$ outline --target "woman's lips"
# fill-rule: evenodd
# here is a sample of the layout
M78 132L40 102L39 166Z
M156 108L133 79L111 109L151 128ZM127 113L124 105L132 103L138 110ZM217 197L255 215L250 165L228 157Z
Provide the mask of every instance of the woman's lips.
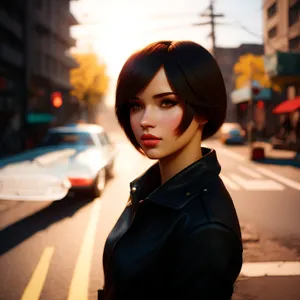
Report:
M144 139L143 141L142 139L142 144L146 147L154 147L158 145L158 143L162 140L158 139Z
M161 139L151 134L143 134L141 137L142 144L146 147L155 147L161 140Z

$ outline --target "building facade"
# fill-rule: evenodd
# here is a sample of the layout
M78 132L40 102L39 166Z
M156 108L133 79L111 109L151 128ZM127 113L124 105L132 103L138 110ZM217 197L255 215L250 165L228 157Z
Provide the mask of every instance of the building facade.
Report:
M26 8L22 0L13 0L9 1L5 0L0 2L0 155L18 151L21 146L19 137L20 129L22 122L22 112L24 111L25 95L25 80L26 76L25 71L26 25L27 19L26 17L27 13Z
M64 114L64 106L67 106L72 100L70 93L71 88L70 81L70 69L79 66L69 54L69 49L76 45L76 41L70 36L70 26L78 24L71 12L69 8L69 0L51 1L53 0L33 0L30 9L31 14L30 18L31 28L30 42L32 49L30 52L29 63L31 72L30 81L30 85L31 97L29 103L29 110L33 112L53 112L60 120ZM59 111L53 111L51 100L51 94L57 92L62 94L63 104Z
M54 1L50 0L2 0L0 6L0 138L0 154L16 152L23 147L22 142L25 125L26 125L26 133L33 133L38 128L49 125L50 120L35 120L34 116L40 114L51 116L61 122L68 122L68 113L78 104L70 94L71 87L70 82L70 69L79 66L69 54L69 49L75 45L75 40L70 37L70 26L78 24L76 20L70 12L69 0ZM62 96L63 102L60 108L55 109L51 102L51 96L53 92L59 92Z
M250 53L254 55L263 55L264 51L263 45L259 44L242 44L238 47L234 48L228 48L216 47L216 57L222 73L225 83L227 94L227 111L226 122L234 122L238 121L238 111L237 105L233 104L231 100L231 94L235 88L235 75L233 69L235 64L238 60L240 56Z
M263 17L264 29L265 55L265 68L271 78L272 82L280 84L282 89L280 102L285 102L285 106L292 102L285 101L286 99L293 100L300 96L300 0L264 0L263 10L264 9ZM300 111L295 110L291 107L287 107L286 112L293 124L293 129L289 135L289 148L294 143L299 148L300 139L295 137L300 135L295 125L300 117ZM277 133L280 128L279 117L277 117Z
M264 34L265 54L273 54L277 50L284 51L300 51L300 0L265 0L263 8L264 9L263 18L264 30Z
M300 53L300 0L264 0L263 8L264 12L263 15L264 33L265 55L270 57L278 52L276 51L288 53ZM282 74L282 76L270 75L276 80L280 80L285 86L285 98L293 98L298 95L300 95L300 70L299 72L299 79L289 74ZM296 64L296 59L294 63L289 64ZM293 60L292 55L291 58Z

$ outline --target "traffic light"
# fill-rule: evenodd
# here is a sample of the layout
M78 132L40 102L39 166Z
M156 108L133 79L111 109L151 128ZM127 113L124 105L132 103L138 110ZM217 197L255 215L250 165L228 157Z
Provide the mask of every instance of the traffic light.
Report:
M53 107L57 108L61 107L63 103L62 94L59 92L53 92L51 95L51 100Z
M264 102L260 100L260 101L257 102L257 108L262 109L264 109Z

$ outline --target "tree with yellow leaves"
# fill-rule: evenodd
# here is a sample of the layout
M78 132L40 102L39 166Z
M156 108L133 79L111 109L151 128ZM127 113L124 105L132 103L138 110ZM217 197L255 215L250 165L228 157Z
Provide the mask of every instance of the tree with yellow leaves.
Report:
M250 54L247 54L240 56L238 61L234 66L234 72L236 76L236 85L235 83L237 89L242 88L250 84L250 79L257 82L264 88L271 88L276 91L280 91L280 86L276 85L277 84L272 83L267 73L265 72L263 55L261 56Z
M107 92L109 79L106 73L106 67L104 64L100 64L97 57L95 53L77 53L72 55L79 64L78 68L71 69L70 76L70 82L73 87L72 94L85 104L88 110L89 111L93 111L93 107L103 101L104 96Z

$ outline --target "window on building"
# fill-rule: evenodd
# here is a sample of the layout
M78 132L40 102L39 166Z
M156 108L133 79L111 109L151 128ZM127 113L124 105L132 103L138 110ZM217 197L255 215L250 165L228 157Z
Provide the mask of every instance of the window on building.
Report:
M294 51L292 50L300 51L300 35L298 35L298 36L294 38L289 40L289 50L290 50Z
M268 18L270 18L274 16L277 12L277 1L275 1L275 3L268 8L267 12Z
M268 38L270 38L270 39L275 37L277 34L277 26L275 26L271 28L268 32Z
M298 1L292 5L289 9L289 26L291 26L300 21L300 1Z

